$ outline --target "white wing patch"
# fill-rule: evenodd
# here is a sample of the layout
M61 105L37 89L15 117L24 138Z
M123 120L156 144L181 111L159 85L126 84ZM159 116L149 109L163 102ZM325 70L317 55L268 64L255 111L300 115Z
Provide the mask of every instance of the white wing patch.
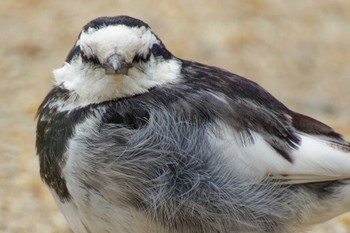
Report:
M293 163L288 161L268 144L258 132L250 132L254 139L254 143L249 143L245 144L241 142L241 135L236 131L223 123L218 123L220 129L211 130L209 133L210 140L215 148L218 148L235 169L239 169L241 174L248 177L265 179L267 176L284 181L286 183L307 183L343 179L350 178L350 151L343 150L327 141L323 140L311 135L299 134L301 141L299 147L291 150L290 155L293 159Z
M293 181L297 183L304 183L322 181L326 181L350 178L350 151L348 150L341 149L341 146L336 146L332 143L313 136L300 134L301 142L300 148L292 152L292 155L295 159L295 163L290 165L291 166L285 169L286 179L293 183Z

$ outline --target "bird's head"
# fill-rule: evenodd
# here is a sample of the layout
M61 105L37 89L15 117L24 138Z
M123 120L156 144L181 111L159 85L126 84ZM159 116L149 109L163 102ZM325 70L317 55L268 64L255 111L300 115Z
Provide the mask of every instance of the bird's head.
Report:
M84 26L74 46L70 52L63 67L55 70L54 74L57 81L57 85L61 85L75 95L74 99L78 101L83 105L121 98L146 92L151 88L159 85L177 81L180 77L181 62L171 54L153 32L148 25L140 20L126 16L119 16L115 17L101 17L93 20Z

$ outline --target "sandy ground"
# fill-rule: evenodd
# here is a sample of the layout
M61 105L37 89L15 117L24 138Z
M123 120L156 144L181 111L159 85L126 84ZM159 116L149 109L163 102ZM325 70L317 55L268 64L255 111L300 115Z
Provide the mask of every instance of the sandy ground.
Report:
M127 1L68 1L20 0L22 1L2 0L0 4L0 105L0 232L13 232L64 233L70 232L66 222L56 207L50 195L38 176L38 163L34 148L35 136L35 113L38 106L54 81L50 70L61 66L81 27L90 20L99 16L125 14L140 18L148 23L173 53L180 57L222 67L252 79L259 83L289 106L294 109L313 116L329 124L350 138L350 65L350 2L346 0L301 1L257 0L235 1L182 0L176 1ZM350 215L344 215L317 227L314 232L343 233L350 232Z

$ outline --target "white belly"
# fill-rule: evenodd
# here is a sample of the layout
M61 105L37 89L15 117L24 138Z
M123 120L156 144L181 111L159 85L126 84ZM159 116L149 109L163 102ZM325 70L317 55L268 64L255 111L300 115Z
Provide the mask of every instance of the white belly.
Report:
M146 216L142 213L133 208L125 206L118 206L113 203L108 203L99 196L89 196L89 200L79 201L74 201L73 198L63 203L52 189L51 192L58 206L70 225L74 233L100 233L104 232L109 233L167 233L170 232L158 224L146 218Z

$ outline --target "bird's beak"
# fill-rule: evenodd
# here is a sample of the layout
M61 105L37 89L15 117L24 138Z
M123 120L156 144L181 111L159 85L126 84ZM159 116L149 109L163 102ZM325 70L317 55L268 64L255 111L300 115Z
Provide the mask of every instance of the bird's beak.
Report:
M116 54L112 54L112 55L108 57L106 62L103 66L104 70L105 68L105 73L109 75L118 74L122 74L126 75L128 74L128 70L131 66L131 64L126 62L120 55Z

